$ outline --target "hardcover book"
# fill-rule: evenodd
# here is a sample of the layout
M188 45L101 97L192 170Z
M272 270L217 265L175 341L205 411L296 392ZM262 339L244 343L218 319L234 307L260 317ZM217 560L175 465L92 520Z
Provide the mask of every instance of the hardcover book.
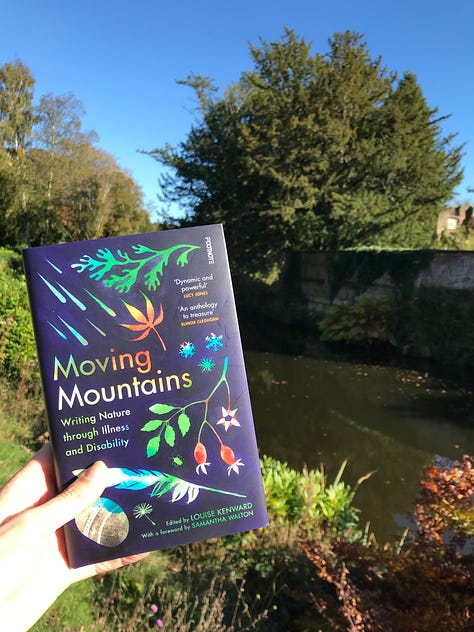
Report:
M267 517L257 446L235 305L222 226L212 225L30 248L24 251L24 262L59 489L63 489L96 460L103 460L109 468L109 482L101 498L64 528L71 567L264 527Z

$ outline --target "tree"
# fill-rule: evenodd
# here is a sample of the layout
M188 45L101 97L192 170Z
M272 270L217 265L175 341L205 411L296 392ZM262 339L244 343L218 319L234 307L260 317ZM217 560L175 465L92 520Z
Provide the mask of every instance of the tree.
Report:
M2 187L3 191L0 197L0 227L4 234L15 241L27 241L29 232L28 206L34 179L34 168L27 156L27 150L34 122L33 95L35 81L27 68L18 60L13 63L7 63L0 67L0 178L3 182Z
M98 140L96 132L86 132L82 129L83 105L71 92L58 96L48 93L41 97L37 106L33 104L34 80L28 68L19 61L0 66L0 244L9 246L32 245L113 235L123 232L139 232L153 229L148 213L144 208L142 192L127 172L121 168L113 157L95 146Z
M435 231L437 215L461 179L461 147L452 147L452 136L443 138L437 111L428 107L414 76L408 72L401 80L382 66L381 58L373 59L360 35L348 32L332 36L327 54L311 54L310 45L287 29L280 41L250 48L255 69L244 73L220 96L210 80L192 74L184 83L197 94L197 118L187 138L175 148L168 146L148 152L171 172L161 181L163 199L184 204L186 216L182 223L224 222L232 261L246 271L265 273L281 261L284 249L333 249L359 246L408 247L429 245Z
M25 153L27 142L30 136L34 120L34 113L32 101L35 82L27 67L18 60L13 63L8 63L0 67L0 141L3 147L10 153L17 156L21 153Z
M87 134L82 131L81 119L85 112L83 105L71 92L58 96L48 93L42 97L36 109L36 122L33 135L34 147L43 151L37 155L43 158L41 166L44 171L44 177L47 183L47 196L50 201L55 196L55 189L61 189L66 181L70 166L65 158L74 154L77 146L84 142L89 143L95 142L97 136L92 133Z

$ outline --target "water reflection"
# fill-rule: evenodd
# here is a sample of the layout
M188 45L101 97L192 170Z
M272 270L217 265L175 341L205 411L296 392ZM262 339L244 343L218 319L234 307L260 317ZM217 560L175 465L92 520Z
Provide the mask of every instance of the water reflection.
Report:
M392 515L407 511L415 497L421 468L436 454L459 459L464 453L474 453L474 410L471 386L444 376L432 376L430 372L375 365L265 353L246 352L246 360L257 434L261 452L287 462L293 467L301 468L303 464L316 469L322 462L329 477L334 476L344 460L349 460L344 479L351 484L370 471L375 470L374 475L359 488L355 503L362 511L362 522L369 520L378 538L383 539L397 531Z

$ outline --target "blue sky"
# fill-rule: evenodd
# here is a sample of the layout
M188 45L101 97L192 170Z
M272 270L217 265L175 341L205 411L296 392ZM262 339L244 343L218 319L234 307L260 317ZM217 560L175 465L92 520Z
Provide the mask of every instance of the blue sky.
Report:
M222 88L239 79L241 72L252 67L248 42L258 45L260 37L270 42L280 39L286 26L313 44L313 52L327 52L327 40L336 32L350 30L364 34L372 57L381 56L386 67L401 74L409 69L415 74L430 107L438 107L441 115L452 115L443 125L444 134L458 132L457 144L466 143L464 161L465 178L454 199L460 203L474 197L466 188L474 186L474 97L473 48L474 0L340 0L240 0L234 3L206 0L165 3L161 0L14 0L3 5L0 11L0 64L18 59L27 65L36 80L35 101L48 92L59 95L72 91L85 107L84 128L99 133L99 147L113 155L121 166L129 170L149 201L157 202L159 166L152 158L139 154L138 149L148 150L185 139L193 120L193 95L191 90L175 83L192 72L210 77Z

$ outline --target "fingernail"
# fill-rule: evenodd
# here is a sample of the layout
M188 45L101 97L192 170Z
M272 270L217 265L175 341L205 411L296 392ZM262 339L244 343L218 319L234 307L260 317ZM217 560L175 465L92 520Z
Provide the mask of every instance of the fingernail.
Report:
M78 473L78 478L85 478L91 481L95 481L100 473L106 471L107 467L103 461L97 461L93 463L93 464L79 472Z

